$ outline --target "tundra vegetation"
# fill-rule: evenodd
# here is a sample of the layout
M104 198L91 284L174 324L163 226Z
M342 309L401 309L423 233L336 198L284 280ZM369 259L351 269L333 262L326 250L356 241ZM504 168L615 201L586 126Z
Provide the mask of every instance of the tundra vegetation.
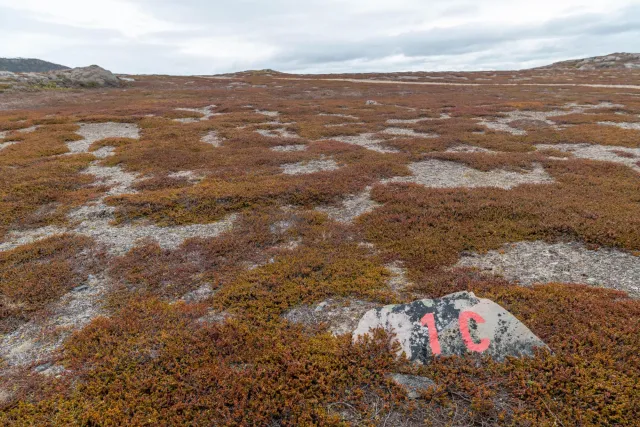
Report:
M370 75L295 76L266 71L214 77L139 76L128 87L0 94L0 341L0 422L4 425L550 425L633 425L640 417L640 282L617 281L613 270L607 283L548 283L502 277L457 264L463 254L505 250L505 244L537 241L541 244L578 243L595 254L600 248L640 259L640 70L624 70L374 74ZM500 361L474 355L437 358L422 366L397 357L391 337L382 331L354 343L350 334L332 334L327 323L304 324L288 321L286 312L325 301L365 301L376 304L405 303L467 290L502 305L550 347L533 357ZM436 386L412 396L389 375L415 375L431 379ZM115 236L144 226L145 232L130 250L114 252ZM100 123L129 132L83 137L81 125ZM213 236L193 235L194 226L230 223ZM567 145L601 147L573 153Z

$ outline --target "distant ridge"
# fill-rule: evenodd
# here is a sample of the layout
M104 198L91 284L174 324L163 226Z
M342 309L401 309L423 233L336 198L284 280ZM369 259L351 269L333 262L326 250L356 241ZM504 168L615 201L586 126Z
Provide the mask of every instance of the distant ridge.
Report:
M44 72L62 70L68 69L69 67L33 58L0 58L0 71L7 71L16 73L25 72Z
M538 69L556 69L587 70L610 69L640 69L640 53L614 53L603 56L591 57L580 59L557 62L546 66L536 68Z

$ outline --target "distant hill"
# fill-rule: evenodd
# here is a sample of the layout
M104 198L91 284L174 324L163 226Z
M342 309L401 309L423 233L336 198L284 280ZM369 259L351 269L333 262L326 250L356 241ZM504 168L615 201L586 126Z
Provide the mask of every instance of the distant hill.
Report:
M283 75L286 74L272 69L262 69L260 70L247 70L238 72L222 74L218 76L235 77L244 77L261 76L265 76L267 77L279 75Z
M44 72L68 69L69 67L37 59L27 58L0 58L0 71L21 72Z
M555 63L542 67L538 67L538 69L556 69L587 70L610 69L640 69L640 53L614 53L609 55L570 60Z

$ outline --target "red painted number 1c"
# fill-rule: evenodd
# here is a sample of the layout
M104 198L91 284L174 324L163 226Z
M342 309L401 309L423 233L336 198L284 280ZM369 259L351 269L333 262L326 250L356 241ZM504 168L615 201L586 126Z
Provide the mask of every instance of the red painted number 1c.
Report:
M490 344L490 340L488 338L484 338L478 343L474 342L470 334L469 327L469 320L472 319L478 323L485 323L485 320L481 316L474 312L466 311L467 312L460 312L459 321L460 330L464 344L471 351L482 353L487 350ZM421 320L421 324L429 329L429 341L431 350L434 355L438 355L441 354L441 349L438 337L438 333L435 324L435 318L433 313L426 313Z

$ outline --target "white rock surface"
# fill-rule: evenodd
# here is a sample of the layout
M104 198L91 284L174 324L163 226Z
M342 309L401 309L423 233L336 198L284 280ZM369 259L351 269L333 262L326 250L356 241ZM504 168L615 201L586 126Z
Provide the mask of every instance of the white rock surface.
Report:
M574 157L579 158L611 162L622 164L631 168L640 173L640 148L634 148L614 146L596 145L583 143L581 144L539 144L535 146L539 150L553 149L569 153L571 153Z
M575 242L550 244L543 241L508 243L499 251L490 251L485 254L464 253L455 267L472 267L491 274L502 276L511 281L515 281L523 285L531 285L535 283L576 283L600 286L626 291L631 297L640 298L640 257L611 248L601 248L597 250L588 250L583 244Z
M67 142L67 146L70 152L69 154L87 153L91 145L97 141L108 138L129 138L138 139L140 136L138 126L134 124L110 122L104 123L80 123L80 129L76 132L84 138L82 140Z
M330 139L348 144L360 146L364 148L382 153L398 153L399 151L393 148L387 147L384 144L386 141L380 138L376 138L373 133L367 133L354 136L343 136L333 137Z
M414 175L407 177L397 177L382 181L385 183L414 183L434 188L449 188L464 187L468 188L485 187L495 187L505 189L510 189L523 184L547 184L555 182L541 165L535 164L533 170L522 173L502 170L480 171L455 162L432 159L410 164L409 168Z
M353 334L355 340L362 336L370 333L372 329L381 328L393 334L401 346L400 355L403 351L410 360L420 363L428 363L435 355L464 355L470 353L488 355L497 360L502 360L508 356L520 357L533 355L536 348L547 346L522 323L502 307L487 299L479 299L471 292L458 292L438 299L430 300L420 300L409 304L391 305L371 310L363 316ZM427 322L422 319L432 315L436 330L430 330ZM469 313L473 316L470 320L464 320Z
M392 127L394 128L388 128L383 131L383 133L396 136L408 137L427 138L438 138L439 135L431 133L426 133L418 132L412 129L404 128Z
M348 223L352 222L354 219L366 213L373 211L377 207L381 205L371 199L371 187L367 187L364 191L346 198L337 206L325 206L317 208L318 211L327 213L330 218L339 222Z
M208 144L212 145L214 147L220 147L223 141L222 137L220 137L217 131L211 131L206 134L206 135L202 137L201 141Z
M270 148L271 151L278 152L291 152L304 151L307 149L307 145L302 144L298 144L296 145L281 145L275 146Z
M322 159L320 160L315 160L284 164L280 166L284 174L293 175L309 174L318 172L338 170L339 166L333 159Z

